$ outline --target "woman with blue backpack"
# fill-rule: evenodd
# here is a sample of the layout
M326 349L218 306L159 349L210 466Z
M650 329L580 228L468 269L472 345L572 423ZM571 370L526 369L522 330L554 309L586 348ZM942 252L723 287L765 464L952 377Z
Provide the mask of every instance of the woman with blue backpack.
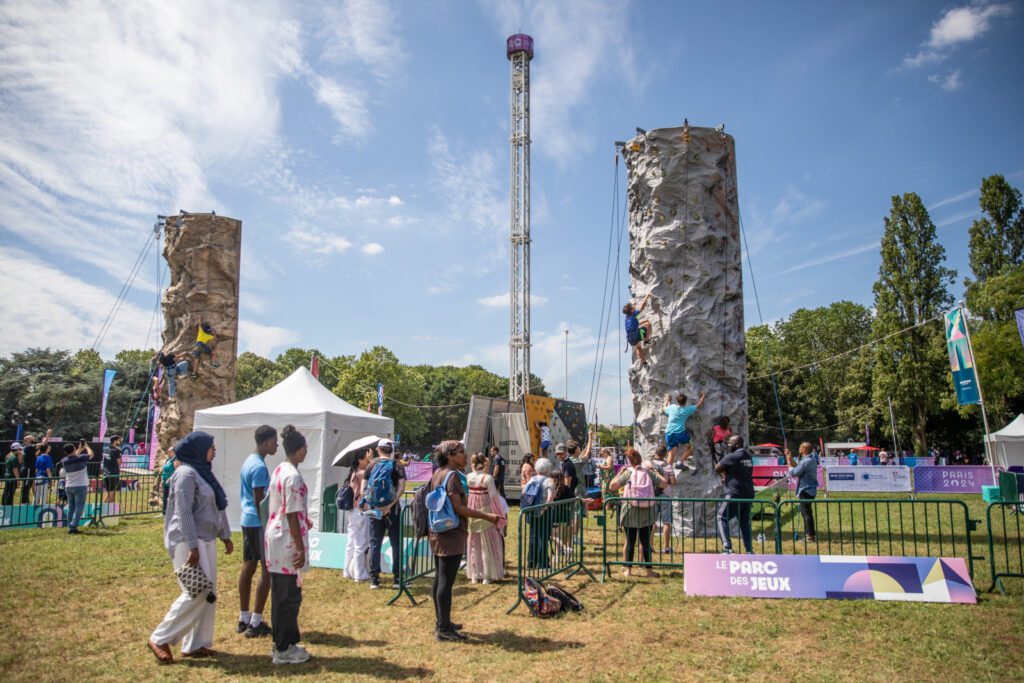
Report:
M467 518L480 519L496 525L500 518L496 514L470 509L467 504L467 493L457 473L465 470L467 457L464 445L458 441L450 440L440 443L436 456L439 468L430 480L431 491L426 500L429 523L429 541L435 564L435 573L431 594L435 606L436 626L435 634L439 641L448 642L466 641L467 637L459 631L462 626L451 621L452 592L458 570L467 547Z

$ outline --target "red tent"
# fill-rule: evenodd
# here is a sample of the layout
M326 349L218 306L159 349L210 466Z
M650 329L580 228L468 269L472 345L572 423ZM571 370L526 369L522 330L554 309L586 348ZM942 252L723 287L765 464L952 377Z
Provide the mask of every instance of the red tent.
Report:
M768 442L769 443L758 444L753 447L757 448L780 448L782 447L777 444L776 444Z
M877 451L882 450L881 448L867 445L863 446L861 446L856 448L855 450L872 451Z

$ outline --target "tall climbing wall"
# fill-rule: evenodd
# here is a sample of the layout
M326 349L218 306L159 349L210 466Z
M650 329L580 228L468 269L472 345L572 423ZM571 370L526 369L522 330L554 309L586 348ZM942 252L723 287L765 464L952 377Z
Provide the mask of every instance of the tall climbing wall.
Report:
M687 422L695 444L694 469L683 469L679 484L681 497L717 497L721 490L720 477L713 472L708 436L717 417L729 415L735 433L746 437L748 429L740 234L734 139L720 130L685 126L641 132L623 147L628 173L631 295L635 303L651 293L651 301L639 318L653 324L652 341L645 347L650 363L644 368L635 357L630 375L635 417L634 438L645 458L649 458L664 436L665 418L662 410L666 394L684 392L692 404L702 390L707 395L704 407ZM709 534L715 525L710 515L706 519L682 520L686 534Z
M163 344L180 358L186 356L192 360L195 377L182 376L177 379L176 398L170 399L164 387L160 405L161 411L158 429L160 445L165 449L191 431L196 410L233 402L235 395L241 241L241 221L219 215L182 213L168 218L165 224L164 255L170 270L170 285L163 295L162 305L164 320ZM220 367L212 367L208 356L203 356L201 367L196 371L194 351L201 322L209 323L215 333L214 360Z

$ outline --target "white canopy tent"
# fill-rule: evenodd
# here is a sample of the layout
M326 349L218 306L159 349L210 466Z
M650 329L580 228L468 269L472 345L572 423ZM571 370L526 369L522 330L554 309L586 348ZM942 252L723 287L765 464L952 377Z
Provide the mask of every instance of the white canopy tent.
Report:
M992 433L989 438L992 451L996 465L1004 467L1017 466L1024 466L1024 414L1021 414L1001 430Z
M233 531L240 529L240 469L246 458L255 450L254 430L261 425L268 424L280 431L287 423L292 425L307 438L308 456L299 468L309 488L309 511L316 530L319 525L321 500L324 489L339 482L348 469L330 466L333 457L352 440L368 435L393 436L394 420L361 410L344 401L321 384L306 368L302 367L277 385L260 394L236 403L195 411L195 430L204 430L215 437L218 452L212 468L225 489L229 498L228 515ZM271 473L285 456L282 447L276 455L266 458Z

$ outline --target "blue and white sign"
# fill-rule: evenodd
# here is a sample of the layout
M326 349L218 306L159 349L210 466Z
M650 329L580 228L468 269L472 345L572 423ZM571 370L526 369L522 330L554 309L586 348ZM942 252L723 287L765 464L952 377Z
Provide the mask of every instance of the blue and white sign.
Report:
M826 487L829 492L911 492L913 488L909 467L901 466L873 467L849 466L833 466L826 469Z

